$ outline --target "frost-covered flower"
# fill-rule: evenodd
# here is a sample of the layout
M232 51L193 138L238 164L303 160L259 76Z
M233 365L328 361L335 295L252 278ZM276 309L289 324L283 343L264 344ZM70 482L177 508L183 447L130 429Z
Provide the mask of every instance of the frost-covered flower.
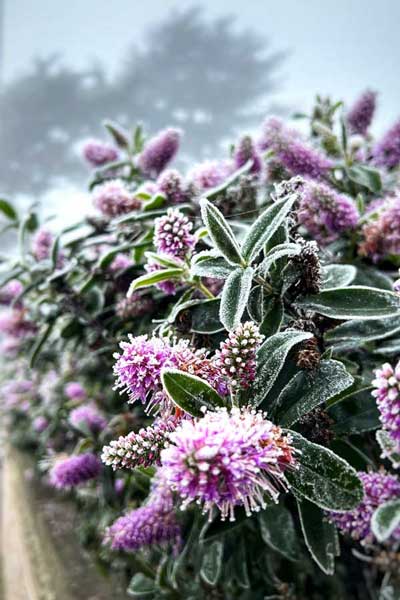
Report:
M243 136L239 141L236 148L235 147L234 158L233 156L235 167L238 169L246 164L250 160L254 161L248 173L255 175L259 175L262 170L262 159L252 140L251 136Z
M139 400L144 404L148 404L150 395L156 396L152 399L152 404L164 398L161 383L161 369L177 367L176 353L168 341L157 337L149 337L145 335L134 337L129 333L127 342L119 343L123 354L113 354L116 361L113 371L116 378L116 383L114 388L128 393L130 403Z
M138 292L134 292L131 296L121 298L116 305L116 314L122 319L136 318L150 313L153 309L154 304L152 298L144 296Z
M185 187L183 179L179 172L174 169L169 169L161 173L157 180L158 190L164 194L168 202L174 204L178 204L184 202L188 199L188 193Z
M359 218L359 214L356 206L351 198L339 194L326 184L309 181L304 185L301 195L300 205L298 211L298 220L317 241L322 244L327 244L337 239L341 233L353 229L357 224Z
M333 167L333 162L320 152L307 144L302 140L298 132L291 129L286 128L279 119L272 117L265 122L263 132L260 142L261 149L273 151L275 159L279 161L292 175L300 175L314 179L320 179L327 175L329 169Z
M94 167L99 167L111 162L116 161L119 157L118 149L111 145L100 140L90 139L83 145L82 153L87 162Z
M222 183L229 175L232 171L232 164L225 161L212 161L208 160L194 166L188 173L188 180L193 183L200 192L209 189L216 187Z
M100 473L102 466L101 462L95 454L89 452L83 454L70 456L66 458L61 458L55 463L50 472L50 483L55 487L59 489L70 489L84 483L97 477Z
M196 242L195 237L191 232L193 226L187 217L178 210L173 208L169 208L166 215L161 216L155 220L155 224L154 243L159 254L164 254L183 259L190 254L194 247Z
M0 305L8 305L12 303L14 299L18 297L22 292L24 288L22 283L19 280L15 279L8 282L7 284L0 288Z
M33 335L37 330L36 324L27 318L26 310L20 307L16 307L0 313L0 332L13 338L20 339Z
M364 497L361 503L353 510L342 513L328 512L330 518L338 527L342 533L350 535L354 539L364 544L369 544L376 540L371 529L371 519L374 512L380 505L388 501L400 498L400 482L398 478L381 471L379 472L359 472L358 475L363 484L364 490ZM400 540L400 527L392 535L392 539Z
M82 400L86 399L86 391L82 385L78 382L68 382L64 388L64 392L67 397L72 400Z
M380 420L384 429L388 432L396 447L396 451L400 452L400 360L394 369L389 363L383 364L381 368L375 371L376 378L371 382L374 387L372 394L376 399L380 415Z
M49 259L51 255L51 252L54 241L54 236L48 229L40 228L36 234L33 239L32 246L32 253L36 260L40 262L40 261ZM60 269L62 267L64 260L63 256L60 252L57 265Z
M347 120L351 133L361 135L365 135L372 121L376 106L376 93L369 90L367 90L358 98L347 114Z
M145 145L138 159L138 165L143 173L151 177L157 177L174 158L179 148L182 132L178 129L170 128L163 130L149 140Z
M72 410L69 416L69 423L74 427L78 429L83 426L94 434L98 433L105 429L107 425L107 421L102 413L92 404L85 404L87 405L82 405Z
M41 433L46 430L49 424L49 422L47 418L43 416L38 416L33 420L32 425L33 428L35 432L40 433Z
M376 165L389 168L394 168L400 164L400 121L398 121L390 128L379 142L375 146L373 150L373 157Z
M140 208L141 202L127 189L122 180L114 179L97 186L93 193L93 202L96 208L105 216L111 218L125 214Z
M368 256L375 262L383 259L390 255L396 255L400 254L400 196L396 196L380 204L377 208L379 209L377 217L364 225L362 230L363 240L359 247L359 251L361 255Z
M234 521L234 507L243 505L247 515L266 506L266 496L277 502L280 491L288 488L285 476L286 469L295 467L296 462L290 436L283 435L281 429L265 418L264 414L248 408L233 408L231 412L221 409L215 412L207 412L204 417L196 421L183 420L179 426L170 436L171 444L161 452L162 471L166 484L178 493L181 499L181 506L183 510L192 502L196 502L203 507L203 512L211 512L214 506L219 508L223 521L228 516Z
M127 255L122 253L117 253L109 266L110 271L114 273L118 271L121 271L126 269L130 267L134 264L132 258Z
M259 327L254 323L249 321L238 326L235 330L230 332L228 338L220 344L220 349L216 354L215 360L217 365L228 380L233 389L242 388L247 388L254 381L256 370L256 353L264 337L259 333Z
M102 456L102 460L107 466L111 466L114 470L123 468L132 469L139 467L139 466L146 467L156 464L160 465L160 455L161 451L166 445L168 441L168 434L176 428L177 420L174 416L163 419L158 419L153 425L141 429L137 432L131 432L126 436L121 436L116 440L111 441L109 445L103 447Z

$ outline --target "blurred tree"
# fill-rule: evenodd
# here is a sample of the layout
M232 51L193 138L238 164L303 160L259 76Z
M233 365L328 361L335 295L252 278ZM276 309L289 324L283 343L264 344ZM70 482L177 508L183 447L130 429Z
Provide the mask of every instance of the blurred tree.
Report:
M114 81L107 80L103 68L99 67L83 72L61 66L55 57L35 62L30 72L13 81L0 96L0 184L3 192L10 193L22 192L35 196L55 185L60 178L80 182L86 174L74 149L74 144L85 136L99 135L99 124L106 116L129 126L140 119L151 133L168 125L179 125L185 130L184 153L199 159L214 152L224 136L230 137L235 131L249 127L267 111L265 99L275 88L275 73L283 58L284 54L268 52L268 43L249 31L237 32L230 17L207 22L198 7L174 14L148 32L143 49L132 48Z

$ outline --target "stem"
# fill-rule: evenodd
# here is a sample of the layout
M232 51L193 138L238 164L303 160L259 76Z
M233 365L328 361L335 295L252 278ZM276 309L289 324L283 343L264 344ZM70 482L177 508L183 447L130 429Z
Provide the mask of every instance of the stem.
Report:
M201 282L197 282L195 285L197 289L203 293L205 297L210 299L214 299L215 297L209 289Z
M270 294L272 294L273 290L272 286L265 281L266 280L259 276L255 276L257 277L254 277L254 280L260 285Z

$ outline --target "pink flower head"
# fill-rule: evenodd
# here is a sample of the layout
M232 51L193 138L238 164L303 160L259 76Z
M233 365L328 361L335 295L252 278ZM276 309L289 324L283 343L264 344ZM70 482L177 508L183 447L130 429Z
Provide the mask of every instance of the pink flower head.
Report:
M151 177L157 177L173 159L178 151L182 134L180 130L172 128L168 128L160 132L146 143L138 159L138 163L139 167L143 173Z
M373 155L375 164L390 169L400 165L400 121L397 121L386 133L380 141L378 142L373 150Z
M105 216L109 218L113 218L130 212L140 208L141 202L135 197L133 193L128 190L122 181L118 179L114 179L97 186L93 193L93 201L96 208Z
M194 166L188 173L188 180L193 183L200 192L209 189L219 186L232 172L232 167L231 163L219 161L208 161L208 160Z
M347 115L347 120L351 133L355 134L364 135L366 134L374 116L376 105L376 93L368 90L361 95L350 109Z
M122 319L126 319L135 318L149 314L153 311L154 305L152 298L144 296L139 292L135 292L130 296L121 298L116 305L116 314Z
M40 433L41 433L46 430L49 424L49 422L47 418L43 416L38 416L33 420L32 425L35 432Z
M228 516L234 521L234 507L243 505L247 515L266 506L265 495L277 502L280 491L288 488L285 476L286 469L295 467L296 463L290 437L283 435L281 429L265 418L264 414L248 408L233 408L230 413L225 408L214 412L206 412L205 416L198 420L183 420L176 430L170 434L171 444L161 452L162 473L167 485L177 492L181 499L183 509L194 501L203 506L203 512L210 512L215 505L221 512L222 521Z
M329 512L328 514L330 518L338 527L342 533L350 535L354 539L359 541L364 544L371 544L375 539L371 529L371 518L376 509L382 504L388 501L400 498L400 482L397 477L385 474L383 471L373 473L359 472L358 475L362 482L364 487L364 497L362 501L355 509L343 513ZM400 540L400 526L392 535L392 539Z
M134 263L131 257L127 255L122 253L117 253L109 266L109 268L112 273L116 273L117 271L121 271L133 266Z
M363 240L359 248L360 255L368 256L375 262L382 260L391 255L396 255L400 254L400 196L398 195L381 204L377 218L372 220L364 225L362 230Z
M261 156L255 146L251 137L249 136L243 136L239 142L235 150L234 156L234 160L235 166L238 169L246 164L250 160L252 160L252 165L250 169L249 173L254 175L258 175L261 173L263 165Z
M394 369L389 363L385 363L381 368L375 371L376 378L371 382L375 389L372 394L376 399L378 408L380 413L380 418L383 428L388 432L396 447L396 451L400 453L400 360Z
M22 339L30 336L36 333L37 329L36 325L32 321L27 318L26 310L21 307L16 307L0 314L0 332L16 339Z
M87 141L84 146L82 152L84 157L91 166L96 167L100 167L110 162L116 161L119 157L119 152L115 147L100 140L93 139Z
M69 421L72 426L78 429L83 426L91 432L91 433L96 434L105 429L107 425L107 421L102 413L92 404L86 404L78 407L71 411L69 417Z
M19 280L15 279L10 281L0 289L0 304L4 305L8 305L12 303L14 299L18 297L22 292L24 288L22 283Z
M72 400L82 400L86 399L86 392L82 385L78 382L70 382L66 384L64 388L64 392L67 397Z
M176 169L168 169L161 173L157 180L158 190L164 194L168 202L172 204L178 204L184 202L188 199L188 194L185 188L182 176L180 174Z
M154 243L156 247L157 253L169 255L182 259L190 255L195 245L196 241L194 236L191 232L193 226L189 219L177 209L169 208L166 215L160 217L155 220L155 224Z

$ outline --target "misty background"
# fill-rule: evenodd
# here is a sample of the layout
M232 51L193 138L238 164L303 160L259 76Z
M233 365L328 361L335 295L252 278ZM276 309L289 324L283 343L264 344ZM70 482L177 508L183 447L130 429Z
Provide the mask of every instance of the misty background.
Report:
M63 223L74 221L92 208L85 187L89 172L79 156L80 141L88 137L105 137L100 122L108 117L128 127L141 120L149 134L169 125L181 127L185 132L181 158L182 169L189 162L226 155L229 144L239 132L251 132L270 113L288 116L295 111L310 111L316 92L350 102L367 87L379 91L379 109L374 128L377 134L400 115L397 70L400 59L400 45L397 32L400 14L400 3L396 0L366 1L362 0L338 0L331 6L316 0L230 0L205 0L196 2L173 0L122 0L112 3L107 0L39 0L0 0L0 194L22 206L39 199L46 214L55 213Z

